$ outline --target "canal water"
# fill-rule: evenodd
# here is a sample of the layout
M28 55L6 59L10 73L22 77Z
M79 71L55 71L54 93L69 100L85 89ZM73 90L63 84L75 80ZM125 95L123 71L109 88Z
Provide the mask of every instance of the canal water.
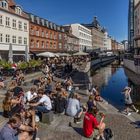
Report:
M124 68L120 65L119 65L112 64L105 67L103 67L95 71L92 70L91 72L92 74L92 84L94 85L98 85L100 89L101 96L109 103L113 105L120 110L122 110L124 107L124 95L122 94L122 90L123 90L125 86L129 86L133 89L132 90L131 96L133 101L136 106L140 109L140 77L139 77L127 69Z

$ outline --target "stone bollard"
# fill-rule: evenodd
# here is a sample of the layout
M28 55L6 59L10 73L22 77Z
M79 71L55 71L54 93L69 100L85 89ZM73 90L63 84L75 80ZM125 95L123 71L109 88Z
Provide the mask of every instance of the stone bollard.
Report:
M42 123L43 123L52 124L50 123L54 120L54 116L52 115L54 115L52 111L51 111L47 113L42 113Z

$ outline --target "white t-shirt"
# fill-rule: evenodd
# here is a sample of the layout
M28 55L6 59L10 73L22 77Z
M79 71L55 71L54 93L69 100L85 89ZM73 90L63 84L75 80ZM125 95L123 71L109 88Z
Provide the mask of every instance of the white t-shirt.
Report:
M47 95L43 95L41 99L40 98L39 103L43 103L43 104L46 108L47 110L51 110L52 108L51 100L50 99Z
M29 91L25 93L25 101L29 101L35 96L37 96L37 93L35 91L32 95L31 92L32 91Z

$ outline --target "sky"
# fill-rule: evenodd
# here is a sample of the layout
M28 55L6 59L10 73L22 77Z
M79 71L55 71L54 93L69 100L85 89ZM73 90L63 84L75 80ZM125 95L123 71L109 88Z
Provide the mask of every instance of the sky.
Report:
M76 23L90 23L93 21L93 17L96 15L101 25L102 26L106 28L109 34L110 35L115 39L119 41L121 41L125 39L127 39L127 35L128 31L127 32L128 26L128 0L15 0L17 4L21 5L25 12L26 11L32 13L55 23L59 25L62 25Z

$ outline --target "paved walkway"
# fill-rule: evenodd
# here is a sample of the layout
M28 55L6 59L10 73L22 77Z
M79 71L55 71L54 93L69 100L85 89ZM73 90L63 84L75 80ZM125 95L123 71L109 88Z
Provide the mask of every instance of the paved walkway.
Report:
M106 120L105 118L106 127L112 128L114 136L112 140L139 140L140 138L140 128L137 128L137 125L134 123L138 123L140 120L140 115L136 114L137 113L132 113L132 116L126 116L118 111L118 110L111 105L104 101L103 103L99 103L98 106L99 109L106 114ZM73 119L71 117L63 115L54 115L54 120L51 125L44 124L40 123L39 126L40 126L39 129L38 138L39 136L41 140L52 140L56 139L61 140L86 140L88 139L83 136L82 127L82 123L80 124L75 124L73 123L73 127L69 127L69 122L73 122ZM82 96L82 103L84 103L86 102L88 98L87 93L84 95L85 94L80 95ZM75 75L76 79L80 78L84 80L85 78L86 77L77 73L80 76L76 76ZM0 117L0 125L2 125L5 121L5 119ZM82 71L84 72L82 68L81 68L80 72Z

